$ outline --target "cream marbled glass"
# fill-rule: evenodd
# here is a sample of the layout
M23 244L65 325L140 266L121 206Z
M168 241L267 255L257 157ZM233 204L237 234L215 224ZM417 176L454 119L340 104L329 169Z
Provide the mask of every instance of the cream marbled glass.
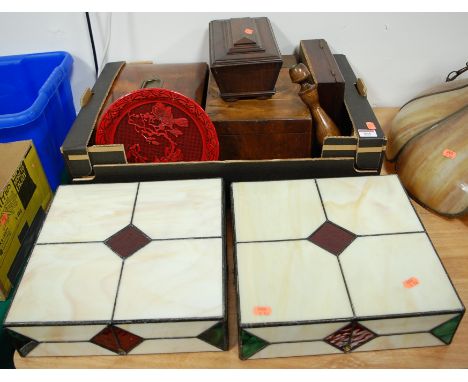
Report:
M225 350L227 345L226 276L224 237L224 212L223 185L221 179L157 182L80 185L63 186L59 188L6 318L5 325L13 338L20 354L24 356L59 356L137 354L169 352L216 351Z
M371 350L443 345L451 342L465 309L460 300L432 244L396 175L265 182L235 183L231 186L234 211L235 244L239 317L239 347L241 359L248 359L336 353Z

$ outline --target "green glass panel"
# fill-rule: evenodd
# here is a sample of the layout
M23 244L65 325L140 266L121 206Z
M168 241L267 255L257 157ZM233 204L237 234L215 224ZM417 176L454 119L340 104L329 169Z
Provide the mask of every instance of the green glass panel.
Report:
M241 329L240 342L241 340L240 353L240 359L248 359L256 353L267 346L268 342Z
M198 338L222 350L227 350L227 339L225 323L223 322L219 322L199 335Z
M20 355L24 357L25 356L35 348L38 344L39 343L23 335L8 329L6 329L6 331L10 336L12 342L14 346L18 351Z
M0 369L13 369L14 367L13 359L14 349L11 339L6 330L3 326L2 326L6 317L7 312L11 303L13 299L14 291L14 287L10 293L10 297L5 301L0 301Z
M442 324L437 327L431 331L431 333L445 343L449 345L452 340L454 335L462 316L463 315L459 315Z

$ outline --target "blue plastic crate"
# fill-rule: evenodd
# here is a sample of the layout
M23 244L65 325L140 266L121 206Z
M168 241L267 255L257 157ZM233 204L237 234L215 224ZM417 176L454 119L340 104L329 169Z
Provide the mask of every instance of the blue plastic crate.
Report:
M61 146L76 116L71 89L70 82L73 60L70 54L66 52L50 52L45 53L8 56L0 57L0 142L8 142L29 139L33 140L51 187L54 191L60 183L61 177L64 170L64 161L60 151Z

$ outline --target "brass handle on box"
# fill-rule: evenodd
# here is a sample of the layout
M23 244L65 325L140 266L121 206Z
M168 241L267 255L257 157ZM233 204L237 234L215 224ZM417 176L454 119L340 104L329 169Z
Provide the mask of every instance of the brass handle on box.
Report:
M302 100L308 107L312 114L312 116L316 126L316 138L320 145L322 145L326 136L339 136L342 134L333 121L321 106L320 106L317 86L308 82L308 80L310 73L306 66L302 63L300 63L290 68L289 72L292 82L300 84L301 88L300 87L299 95Z
M364 79L359 78L358 77L355 85L360 96L367 97L367 88L363 80Z
M86 88L80 99L80 105L82 108L88 104L93 95L93 93L91 89L90 88Z
M141 89L148 88L161 88L163 85L164 81L160 78L156 76L154 78L148 79L143 81L140 87Z

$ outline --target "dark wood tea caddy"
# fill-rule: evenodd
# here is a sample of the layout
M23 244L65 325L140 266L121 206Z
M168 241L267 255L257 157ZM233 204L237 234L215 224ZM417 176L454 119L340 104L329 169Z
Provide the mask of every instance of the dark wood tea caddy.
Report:
M282 58L269 20L265 17L257 18L239 18L211 21L209 25L210 53L210 63L211 71L219 87L220 95L224 100L233 101L244 98L267 98L275 94L275 86L282 64Z

